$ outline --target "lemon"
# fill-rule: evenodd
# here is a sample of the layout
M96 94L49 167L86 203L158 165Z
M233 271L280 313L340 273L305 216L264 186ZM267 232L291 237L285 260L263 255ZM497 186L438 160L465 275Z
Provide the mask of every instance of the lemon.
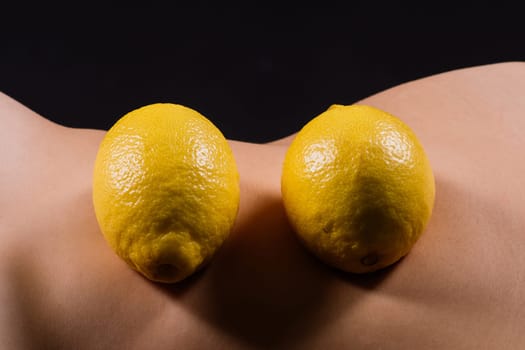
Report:
M283 165L281 187L284 206L291 225L304 246L325 263L342 270L355 273L371 272L393 264L409 252L424 230L432 212L435 194L434 177L429 160L421 144L412 130L398 118L375 107L355 104L346 106L334 105L308 122L297 134L287 151Z
M133 110L118 120L108 131L100 144L95 163L93 179L93 202L97 220L104 236L112 249L131 267L153 281L170 283L182 280L207 264L228 236L236 218L239 202L239 177L233 154L224 136L212 122L196 111L185 106L168 103L156 103Z

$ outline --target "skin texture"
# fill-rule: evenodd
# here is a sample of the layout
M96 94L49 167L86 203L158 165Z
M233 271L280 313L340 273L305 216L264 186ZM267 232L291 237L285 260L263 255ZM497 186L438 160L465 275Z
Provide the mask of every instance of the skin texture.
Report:
M523 349L525 345L525 223L524 142L525 124L525 63L513 62L470 68L441 74L395 87L361 101L401 117L416 133L427 151L436 179L436 204L428 228L406 258L389 268L369 275L343 274L322 264L302 248L288 226L280 198L281 164L291 137L263 145L231 141L241 177L241 203L234 231L208 267L179 285L158 285L147 280L127 267L108 247L97 226L91 202L91 186L93 162L104 131L70 129L51 123L4 95L0 95L0 272L0 347L8 349L176 349L318 349L322 348L383 349Z

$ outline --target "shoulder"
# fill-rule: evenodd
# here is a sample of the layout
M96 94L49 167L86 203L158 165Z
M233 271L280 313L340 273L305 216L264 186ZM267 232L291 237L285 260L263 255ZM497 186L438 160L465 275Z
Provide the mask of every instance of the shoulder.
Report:
M520 129L525 131L522 115L525 110L525 99L522 94L525 89L525 62L516 61L496 63L469 67L447 71L406 82L376 93L362 100L354 102L360 104L367 104L380 108L401 118L418 132L425 134L422 124L430 124L434 126L441 121L445 122L454 118L469 116L475 116L479 127L489 128L488 122L497 120L498 116L504 115L507 121L521 122ZM290 136L274 141L275 144L287 145L293 140L294 134ZM437 133L432 126L430 133Z
M85 222L84 216L90 215L89 207L91 191L91 170L98 145L105 131L73 129L61 126L46 119L5 94L0 93L0 238L0 305L0 342L11 348L25 348L34 343L46 342L45 325L50 318L42 314L49 307L45 301L51 294L56 269L52 265L59 255L60 247L71 242L71 232L64 228L64 223L69 221ZM27 338L27 334L32 334L32 339Z
M5 221L16 214L15 210L22 209L26 211L36 206L40 200L45 200L46 196L55 192L57 183L62 186L73 185L80 181L87 181L79 178L91 165L100 141L104 135L104 131L96 130L72 129L56 124L34 112L17 101L4 94L0 93L0 162L2 166L2 175L0 179L0 208L4 213L1 220ZM12 213L11 217L6 210Z
M357 103L369 103L403 117L416 120L437 117L438 121L431 121L435 124L446 118L478 114L477 122L481 122L481 117L490 118L503 112L508 115L522 113L525 108L525 100L522 93L525 89L525 62L505 62L464 68L437 74L402 84L373 95Z

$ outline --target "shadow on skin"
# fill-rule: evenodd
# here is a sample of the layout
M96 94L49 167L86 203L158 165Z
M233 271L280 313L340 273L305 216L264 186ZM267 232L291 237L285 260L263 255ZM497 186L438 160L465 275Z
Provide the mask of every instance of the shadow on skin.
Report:
M34 291L43 291L43 277L39 275L34 267L26 256L22 255L16 257L15 263L9 266L8 273L11 277L7 281L12 281L9 285L7 290L18 297L15 302L2 312L13 313L13 320L18 320L19 323L23 325L23 331L18 334L15 332L11 333L7 339L7 344L11 343L9 337L13 338L14 344L21 341L21 344L28 348L32 348L37 346L50 347L56 346L55 338L52 334L51 329L47 329L48 324L45 324L46 328L42 327L42 323L40 322L43 318L41 304L42 300L35 296ZM31 337L23 336L30 333Z
M354 275L335 270L323 264L301 246L289 227L280 198L261 201L268 204L239 224L208 267L178 284L159 286L208 323L252 347L279 348L292 347L292 342L303 341L331 325L331 321L340 315L339 305L332 292L335 286L343 284L348 286L346 309L354 303L358 302L361 295L376 288L389 274L392 268L365 275Z

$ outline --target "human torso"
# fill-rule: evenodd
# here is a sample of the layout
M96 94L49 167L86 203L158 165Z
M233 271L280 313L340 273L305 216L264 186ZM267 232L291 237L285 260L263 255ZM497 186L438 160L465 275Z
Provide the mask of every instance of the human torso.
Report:
M91 202L91 171L97 148L104 132L46 127L47 136L11 138L2 145L0 281L0 347L8 349L329 349L444 349L519 349L525 347L525 254L525 186L523 178L525 142L520 135L525 131L525 119L519 116L525 109L525 99L512 99L515 103L497 105L497 97L480 104L479 91L476 100L461 99L439 86L451 81L434 79L415 88L402 87L363 101L399 115L415 130L427 150L436 178L436 201L433 215L425 232L411 252L397 264L374 274L352 275L336 271L320 263L300 246L287 224L279 196L279 171L285 144L250 145L233 142L244 188L236 229L208 267L182 283L170 285L152 283L127 267L109 248L98 229Z

